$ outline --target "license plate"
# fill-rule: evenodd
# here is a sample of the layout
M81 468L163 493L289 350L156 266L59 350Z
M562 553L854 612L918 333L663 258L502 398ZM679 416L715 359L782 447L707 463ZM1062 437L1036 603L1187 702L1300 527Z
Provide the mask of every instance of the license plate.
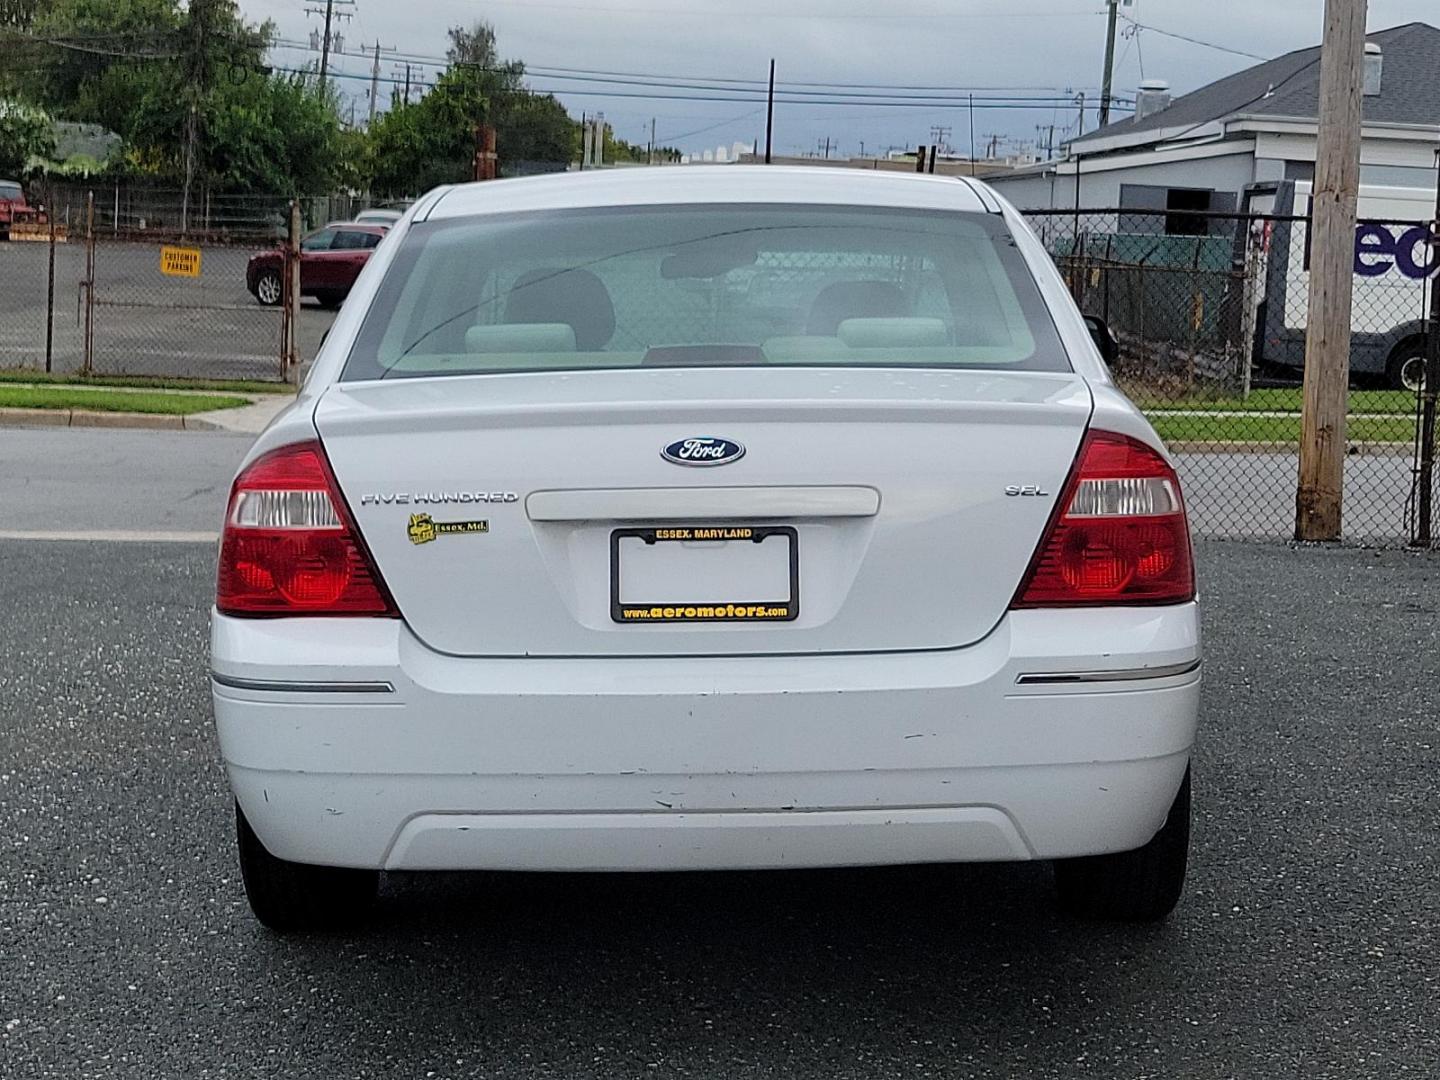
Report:
M799 614L797 532L792 526L718 525L669 525L661 527L615 529L611 536L611 572L612 618L622 624L697 622L743 623L793 621Z

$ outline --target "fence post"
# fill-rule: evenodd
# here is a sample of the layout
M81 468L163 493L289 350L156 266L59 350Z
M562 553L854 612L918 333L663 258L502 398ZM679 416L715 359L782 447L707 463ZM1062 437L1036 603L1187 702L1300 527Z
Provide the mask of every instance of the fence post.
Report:
M290 204L284 266L285 275L282 320L282 346L281 367L282 379L287 382L297 381L299 367L298 330L301 286L300 273L300 252L301 220L299 200L294 198Z
M1432 532L1435 434L1436 430L1437 391L1440 387L1440 326L1440 282L1430 277L1430 305L1426 326L1426 358L1423 366L1420 411L1419 452L1417 466L1417 516L1414 542L1416 546L1430 547L1433 541ZM1440 238L1440 188L1437 188L1436 220L1431 224L1431 252L1436 251ZM1437 170L1440 170L1440 151L1436 151Z
M86 279L84 283L85 299L83 354L82 371L87 376L93 373L93 355L94 337L93 333L96 250L96 242L94 226L94 195L93 190L87 193L86 224Z
M45 370L47 374L53 372L53 347L54 325L56 237L53 203L53 187L47 183L46 202L45 211L48 224L48 259L47 282L46 335Z

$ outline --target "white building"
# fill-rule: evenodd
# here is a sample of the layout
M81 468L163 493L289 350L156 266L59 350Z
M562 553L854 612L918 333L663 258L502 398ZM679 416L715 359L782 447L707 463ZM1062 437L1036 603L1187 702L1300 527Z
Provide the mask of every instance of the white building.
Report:
M987 179L1021 209L1122 208L1180 211L1175 220L1186 226L1183 211L1246 211L1254 199L1274 192L1280 180L1312 181L1316 158L1320 48L1315 47L1283 55L1172 100L1164 83L1142 85L1135 115L1068 142L1065 158ZM1419 21L1370 34L1367 47L1361 185L1435 190L1435 152L1440 143L1440 29ZM1168 218L1150 217L1156 232Z

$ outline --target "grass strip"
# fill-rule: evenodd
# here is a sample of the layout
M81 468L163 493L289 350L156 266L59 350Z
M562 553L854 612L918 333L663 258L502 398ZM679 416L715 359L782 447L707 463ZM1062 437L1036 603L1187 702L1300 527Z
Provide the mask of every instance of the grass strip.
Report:
M40 387L7 386L0 383L0 407L49 410L76 409L95 411L179 415L189 415L202 412L240 407L251 403L247 398L216 395L176 394L157 391L147 392L107 391L68 386Z
M216 380L164 377L113 375L48 374L30 369L0 369L0 386L9 383L31 383L61 386L96 386L164 390L190 390L258 394L294 394L295 388L284 383L253 380Z

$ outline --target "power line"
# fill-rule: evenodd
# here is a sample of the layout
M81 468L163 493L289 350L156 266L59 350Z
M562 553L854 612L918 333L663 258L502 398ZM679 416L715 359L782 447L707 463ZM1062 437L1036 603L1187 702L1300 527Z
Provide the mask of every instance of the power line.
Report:
M917 21L992 20L1044 18L1091 18L1095 13L1072 10L984 12L947 12L849 13L813 9L801 12L779 12L772 10L707 8L678 11L673 8L596 6L547 0L489 0L490 6L573 11L609 15L641 15L649 17L709 18L724 17L749 20L753 19L863 21Z
M1268 61L1272 58L1169 31L1135 21L1124 14L1120 14L1120 18L1140 30L1146 30L1160 35L1225 53L1259 61Z
M763 114L765 110L761 108L695 130L679 134L663 136L659 139L659 143L676 142L699 135Z
M508 92L519 94L583 96L650 100L655 101L689 101L763 103L766 99L762 96L744 96L734 93L696 93L666 94L596 90L582 90L565 87L532 87ZM937 99L902 97L885 100L856 100L852 98L838 98L831 100L785 100L786 104L794 106L841 106L871 108L904 108L951 109L969 105L965 99ZM1017 109L1054 109L1057 98L984 98L976 97L975 108L996 110ZM369 75L340 72L332 72L330 77L369 80ZM307 69L278 67L273 70L291 74L312 74ZM403 85L403 80L381 78L381 82L393 85ZM417 84L431 90L436 89L436 82L424 82Z
M776 80L777 89L783 87L829 87L838 90L868 90L955 92L1070 92L1075 88L1050 85L994 85L990 86L944 85L920 85L789 80ZM527 64L523 73L537 77L589 76L703 83L728 83L750 87L766 87L768 80L728 76L676 75L656 73L577 68L565 66ZM482 66L464 61L457 64L437 55L400 51L395 54L397 59L440 68ZM292 39L277 39L275 47L305 49L309 47ZM502 69L482 68L488 71L497 71Z

